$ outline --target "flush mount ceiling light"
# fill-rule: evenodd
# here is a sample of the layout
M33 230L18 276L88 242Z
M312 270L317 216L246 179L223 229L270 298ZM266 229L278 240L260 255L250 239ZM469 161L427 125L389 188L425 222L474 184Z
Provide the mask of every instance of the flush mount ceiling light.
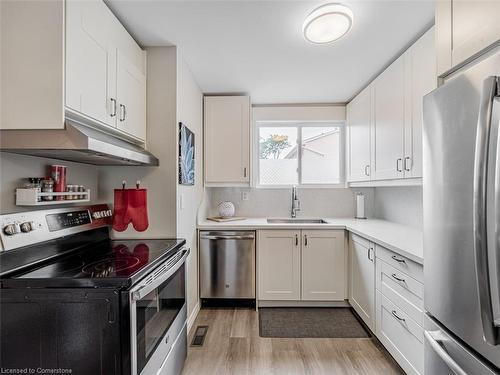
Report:
M353 20L353 14L350 8L340 4L332 3L330 4L326 4L317 8L308 15L304 21L302 29L305 39L312 43L323 44L332 42L340 38L344 35L351 29Z

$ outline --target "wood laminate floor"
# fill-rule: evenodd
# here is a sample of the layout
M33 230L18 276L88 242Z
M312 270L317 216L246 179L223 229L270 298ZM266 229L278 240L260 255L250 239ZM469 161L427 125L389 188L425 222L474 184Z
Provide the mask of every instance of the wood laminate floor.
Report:
M281 338L259 338L258 313L251 309L201 309L190 334L188 345L190 345L196 326L208 324L209 328L203 347L189 347L187 360L182 375L197 375L252 374L287 375L358 374L377 375L404 374L394 360L376 340L371 338L303 338L299 339Z

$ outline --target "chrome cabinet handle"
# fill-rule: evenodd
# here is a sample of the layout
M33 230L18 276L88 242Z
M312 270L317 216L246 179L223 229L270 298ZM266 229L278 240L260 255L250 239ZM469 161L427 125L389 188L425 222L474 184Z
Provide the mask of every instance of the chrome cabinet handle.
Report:
M391 310L393 311L391 312L393 316L401 322L405 322L405 319L400 317L395 310Z
M367 253L368 258L372 263L374 259L375 258L371 255L373 254L373 248L368 248L368 252Z
M243 169L243 174L246 179L247 176L247 169L245 166Z
M397 275L393 273L392 275L391 275L393 279L397 280L397 281L405 283L405 279L404 279L397 277Z
M308 240L307 235L304 235L304 245L307 246L308 244Z
M473 234L476 276L476 280L479 296L479 303L484 340L491 345L496 345L500 342L499 333L493 314L493 303L490 283L489 256L489 251L495 252L496 248L488 249L487 210L491 210L488 204L488 181L493 180L494 176L488 176L489 146L492 129L492 126L498 126L498 122L493 122L495 96L499 95L498 88L500 81L498 77L490 76L484 80L481 95L476 138L474 168L473 203ZM491 232L490 237L497 234Z
M406 171L410 171L412 167L411 159L412 158L407 156L407 157L404 158L404 170Z
M403 161L402 158L398 158L396 164L396 169L398 172L402 172L403 171L400 167L400 163Z
M252 235L202 235L201 234L200 239L217 240L238 240L252 239L256 238Z
M125 105L121 104L120 105L120 116L119 120L122 122L125 121L125 115L126 111L125 109Z
M403 259L396 257L398 256L393 255L391 258L396 261L400 263L405 263L406 265L406 261Z
M295 246L298 246L298 236L299 235L295 234Z
M369 171L369 167L371 166L367 165L366 164L364 171L365 175L368 176L370 175Z
M117 113L117 103L115 98L110 98L110 99L112 106L112 111L110 115L110 117L115 117Z

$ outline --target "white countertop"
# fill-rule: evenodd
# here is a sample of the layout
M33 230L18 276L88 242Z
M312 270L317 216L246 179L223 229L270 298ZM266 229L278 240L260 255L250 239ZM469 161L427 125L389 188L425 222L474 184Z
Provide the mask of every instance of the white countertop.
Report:
M367 239L402 255L420 264L423 264L423 238L422 231L415 228L382 220L372 219L332 218L324 218L327 224L306 224L298 223L272 224L268 223L266 218L246 218L248 219L220 223L207 220L203 220L198 223L198 229L203 230L240 230L271 229L291 229L295 228L310 229L344 229L361 236Z

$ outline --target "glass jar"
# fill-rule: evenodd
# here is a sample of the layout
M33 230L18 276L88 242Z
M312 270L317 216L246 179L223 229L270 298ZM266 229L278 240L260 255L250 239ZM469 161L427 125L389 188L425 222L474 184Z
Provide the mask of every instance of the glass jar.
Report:
M42 181L42 192L47 193L52 193L54 190L54 182L51 178L47 178ZM44 196L42 197L44 201L50 201L54 200L54 197L52 196Z
M34 189L37 194L37 202L42 200L42 196L38 195L42 190L42 183L41 185L42 178L36 177L32 177L28 178L28 184L27 182L24 186L24 188L29 189Z

